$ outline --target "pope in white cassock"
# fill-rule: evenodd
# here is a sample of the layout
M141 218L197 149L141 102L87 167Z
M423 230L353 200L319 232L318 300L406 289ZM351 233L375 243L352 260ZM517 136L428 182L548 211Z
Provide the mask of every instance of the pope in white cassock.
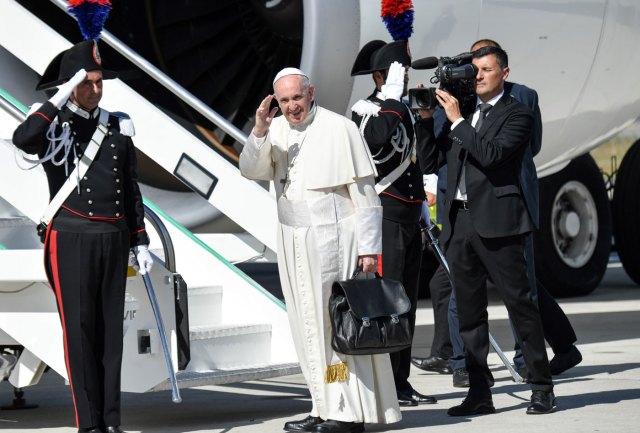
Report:
M303 374L310 390L313 405L310 415L303 420L286 422L284 430L323 433L358 433L364 431L364 423L393 423L401 419L390 362L388 354L360 356L350 356L334 352L331 346L331 327L328 310L328 302L333 281L349 279L358 264L368 273L377 269L377 256L381 251L381 230L382 208L374 188L375 166L355 124L347 118L317 106L313 101L314 89L305 73L296 68L284 68L273 81L275 95L266 96L256 111L256 123L240 155L240 170L245 177L257 180L274 180L279 221L278 230L278 257L280 277L295 345ZM284 116L274 118L278 108L268 109L275 97Z

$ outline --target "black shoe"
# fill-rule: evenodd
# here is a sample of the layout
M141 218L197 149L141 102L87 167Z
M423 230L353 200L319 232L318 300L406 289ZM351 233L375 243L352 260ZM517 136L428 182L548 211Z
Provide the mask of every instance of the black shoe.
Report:
M549 363L550 370L552 375L558 375L582 362L582 356L580 352L576 346L572 346L570 350L566 352L562 353L557 353Z
M437 399L434 396L426 395L420 393L415 390L413 390L410 397L413 400L419 404L433 404L437 403Z
M446 412L450 416L467 416L474 415L491 414L495 413L495 408L493 405L492 399L490 396L478 399L467 396L460 405L452 407Z
M106 426L105 429L104 433L126 433L122 430L121 430L119 426Z
M100 428L96 427L93 427L89 428L80 428L78 429L78 433L102 433L102 431Z
M413 389L410 393L397 391L398 402L400 406L416 406L419 404L433 404L437 403L437 399L432 396L422 394Z
M549 391L533 390L531 398L531 402L526 411L527 414L545 414L553 412L556 408L555 403L555 397L553 392Z
M362 433L365 431L364 427L364 423L346 422L339 421L333 420L328 420L324 422L315 426L312 431L314 433Z
M398 398L398 402L399 406L403 407L416 406L418 405L418 401L414 400L412 396L407 394L401 393L397 394Z
M453 386L459 388L467 388L470 386L469 377L468 371L464 368L458 368L453 371Z
M411 357L411 363L418 368L427 371L431 371L436 372L442 374L451 374L453 369L448 365L448 361L442 358L434 356L430 356L425 358L415 357Z
M310 415L303 420L291 421L286 422L284 426L284 430L292 432L311 432L315 426L320 424L325 421L319 417L314 417Z

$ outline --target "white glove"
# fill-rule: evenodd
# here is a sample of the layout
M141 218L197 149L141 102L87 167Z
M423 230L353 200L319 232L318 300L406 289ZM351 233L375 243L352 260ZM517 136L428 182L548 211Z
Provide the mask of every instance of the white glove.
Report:
M48 100L60 110L69 98L76 86L83 82L87 75L86 71L84 69L80 69L69 81L58 86L58 91Z
M132 250L133 254L129 256L133 268L137 271L142 275L148 273L151 269L153 264L153 260L149 252L147 245L141 245L135 246Z
M381 92L385 99L394 99L400 101L404 90L405 82L404 84L405 72L405 67L395 60L390 66L385 84L381 88Z

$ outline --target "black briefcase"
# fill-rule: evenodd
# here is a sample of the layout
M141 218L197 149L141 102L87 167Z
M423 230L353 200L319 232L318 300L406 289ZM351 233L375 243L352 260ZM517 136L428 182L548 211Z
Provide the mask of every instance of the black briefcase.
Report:
M332 287L332 293L329 300L329 313L333 331L332 340L332 347L336 352L351 355L366 355L396 352L411 346L412 339L408 315L411 308L411 303L402 285L399 281L383 278L376 273L376 277L367 279L358 277L358 269L351 280L335 282Z

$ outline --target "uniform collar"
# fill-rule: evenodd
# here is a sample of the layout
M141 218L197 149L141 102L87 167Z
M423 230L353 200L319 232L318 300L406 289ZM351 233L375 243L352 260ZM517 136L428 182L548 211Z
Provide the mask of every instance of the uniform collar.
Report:
M97 107L92 111L94 112L89 112L79 106L70 100L69 100L66 105L67 108L75 114L86 119L94 118L93 119L97 118L100 112L99 108Z

